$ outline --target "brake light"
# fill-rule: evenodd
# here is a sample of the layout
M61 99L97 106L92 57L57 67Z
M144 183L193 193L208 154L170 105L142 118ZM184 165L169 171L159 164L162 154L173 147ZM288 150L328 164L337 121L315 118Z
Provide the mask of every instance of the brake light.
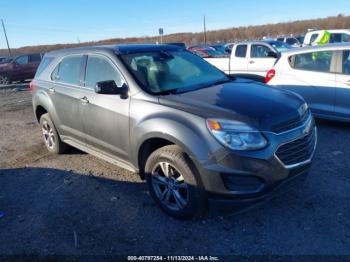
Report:
M268 71L265 78L265 83L267 83L274 77L276 73L274 69L272 69Z
M35 87L33 81L31 81L29 85L29 90L31 94L35 91Z

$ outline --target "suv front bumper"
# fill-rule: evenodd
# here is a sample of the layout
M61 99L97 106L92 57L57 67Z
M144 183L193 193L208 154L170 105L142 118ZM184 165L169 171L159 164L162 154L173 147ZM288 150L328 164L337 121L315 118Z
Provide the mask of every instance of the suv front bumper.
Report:
M234 152L227 149L222 149L215 152L211 153L207 160L197 164L204 188L208 193L211 198L215 198L228 199L234 201L255 201L266 197L276 190L275 189L287 184L291 181L297 180L305 176L310 169L317 143L317 129L315 126L314 120L311 115L310 118L301 126L292 130L278 134L267 132L263 133L268 139L270 143L268 147L262 150L254 151Z

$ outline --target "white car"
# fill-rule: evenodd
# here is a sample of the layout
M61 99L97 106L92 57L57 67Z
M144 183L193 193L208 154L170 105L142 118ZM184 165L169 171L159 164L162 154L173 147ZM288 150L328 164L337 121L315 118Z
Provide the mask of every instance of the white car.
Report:
M263 80L265 76L267 71L273 66L278 56L280 51L286 50L291 48L290 46L282 42L271 40L273 41L261 41L241 42L234 45L230 55L230 57L210 58L205 58L205 60L218 68L227 74L232 75L238 75L255 79L256 80Z
M350 42L350 30L348 29L336 29L334 30L316 30L308 32L305 36L303 45L306 46L311 45L313 46L321 44L332 43ZM323 42L326 41L326 43Z
M350 43L342 43L340 44L333 44L311 47L293 49L283 53L272 69L268 71L264 82L269 85L293 91L304 97L313 112L317 117L345 121L350 121Z

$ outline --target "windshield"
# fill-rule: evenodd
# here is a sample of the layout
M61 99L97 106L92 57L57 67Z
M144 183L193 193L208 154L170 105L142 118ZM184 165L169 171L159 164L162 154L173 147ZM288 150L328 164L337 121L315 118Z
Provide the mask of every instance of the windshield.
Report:
M283 42L277 41L273 41L275 42L269 42L269 44L273 47L279 52L280 52L293 48L290 45Z
M179 50L174 51L157 51L120 55L121 58L129 70L146 92L154 94L164 94L170 91L175 92L183 92L208 86L220 81L229 81L229 78L222 72L199 57L187 51Z

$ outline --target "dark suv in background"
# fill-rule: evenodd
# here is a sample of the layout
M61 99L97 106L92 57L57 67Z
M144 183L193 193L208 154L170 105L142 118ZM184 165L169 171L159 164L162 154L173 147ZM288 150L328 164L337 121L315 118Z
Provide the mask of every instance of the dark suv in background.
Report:
M232 79L196 55L180 47L168 45L119 45L115 46L87 47L50 52L46 54L30 87L35 115L40 124L45 145L50 152L63 153L70 145L141 175L147 182L151 195L163 210L173 216L183 218L198 215L206 210L208 199L227 199L231 201L246 203L256 202L270 195L279 186L306 174L309 170L316 145L316 129L312 115L303 99L293 93L263 86L250 80Z
M32 79L35 75L37 69L41 61L42 57L43 56L39 53L35 54L31 54L21 55L13 57L8 58L0 63L0 84L9 84L15 81L23 81L28 79Z

